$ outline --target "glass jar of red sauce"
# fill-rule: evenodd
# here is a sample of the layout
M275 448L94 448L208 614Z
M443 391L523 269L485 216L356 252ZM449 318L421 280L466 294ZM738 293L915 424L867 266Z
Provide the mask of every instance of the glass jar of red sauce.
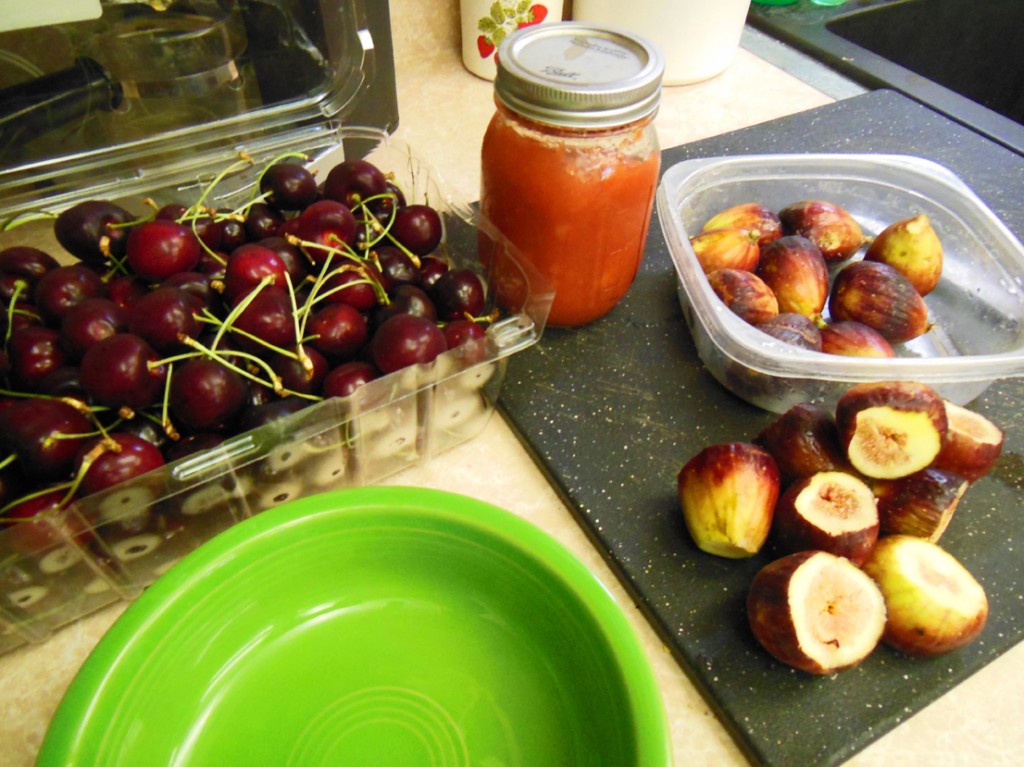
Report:
M561 327L586 324L610 312L627 293L639 268L647 236L660 167L660 149L652 122L660 102L663 60L657 49L645 40L616 30L572 22L524 28L507 37L499 49L494 91L496 110L483 139L481 175L481 214L508 239L526 261L550 283L555 292L547 324Z

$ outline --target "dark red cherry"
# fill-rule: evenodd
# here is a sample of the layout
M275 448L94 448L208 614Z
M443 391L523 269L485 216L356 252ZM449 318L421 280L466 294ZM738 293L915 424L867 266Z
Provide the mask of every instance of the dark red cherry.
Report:
M256 244L273 251L285 264L293 285L298 286L308 273L308 260L298 247L292 244L283 236L277 235L259 240Z
M6 335L10 331L34 325L45 325L44 320L38 309L31 303L18 301L12 306L6 307L7 311L0 311L0 329Z
M35 285L47 272L58 267L59 263L46 252L34 247L26 246L13 246L0 250L0 300L9 301L17 294L23 298L31 296Z
M429 290L441 275L448 271L450 267L445 260L437 256L423 256L420 260L417 283L422 289Z
M272 285L259 291L239 314L234 323L234 327L277 348L289 348L297 342L290 294L284 289ZM263 347L241 334L234 334L233 337L240 347L253 351L263 351Z
M366 361L355 360L341 364L329 371L322 384L322 393L324 397L342 397L349 396L362 386L379 377L380 373L372 364Z
M87 264L100 265L109 260L108 254L123 256L129 228L124 225L135 219L129 212L112 202L103 200L88 200L76 204L60 213L54 223L54 234L57 240L69 253Z
M292 396L281 398L273 399L248 406L241 415L238 424L239 431L247 431L267 425L295 413L311 404L308 400Z
M124 309L129 309L134 302L149 291L149 286L145 281L134 275L118 275L109 280L107 284L107 297Z
M384 194L387 189L387 179L382 171L372 163L363 159L352 159L340 162L330 170L324 183L323 193L326 198L342 202L350 208L354 208L368 198Z
M259 185L261 193L266 194L269 203L280 210L295 211L304 209L319 197L319 191L315 176L305 166L295 163L279 162L269 166L261 176Z
M286 284L285 275L288 271L287 266L275 251L257 244L247 243L234 250L229 257L224 271L224 295L227 302L233 304L250 292L266 277L270 280L269 285L277 285L284 288Z
M5 510L4 515L0 519L0 533L13 549L24 554L41 554L47 550L65 543L68 538L84 540L84 524L77 515L60 516L57 512L64 507L65 490L55 489L36 495L28 495ZM45 561L44 556L39 564Z
M350 247L355 244L357 225L356 220L350 209L342 203L332 200L318 200L306 208L299 214L296 235L303 240L323 247L306 247L305 251L314 264L322 264L330 255L330 249Z
M90 398L81 383L80 368L72 366L63 366L52 371L40 380L37 387L37 393L43 395L51 397L70 397L85 402Z
M434 251L439 245L443 235L443 228L440 216L434 208L423 204L411 204L399 209L395 214L394 221L390 232L399 242L416 255L424 256Z
M202 250L199 240L189 227L173 220L155 219L134 226L129 233L126 248L127 262L134 272L145 280L160 281L177 272L190 271L198 265Z
M62 346L71 359L78 360L90 346L107 337L126 330L128 322L128 312L109 298L87 298L72 308L63 318L60 331Z
M449 349L472 343L482 343L486 336L486 328L481 323L468 319L457 319L445 323L442 329Z
M279 226L283 223L284 219L280 212L266 204L257 202L251 205L247 211L244 224L247 237L250 241L258 241L275 235Z
M137 301L130 311L128 318L128 331L143 339L158 352L164 354L185 348L184 338L197 339L203 327L197 318L202 308L201 300L191 293L179 287L159 287Z
M280 377L283 387L291 392L306 394L315 394L319 392L324 378L328 372L329 366L327 360L319 351L307 345L304 351L306 363L292 357L280 354L274 355L270 362L271 368ZM294 348L290 351L295 352Z
M354 356L365 344L369 334L367 322L363 314L351 305L343 303L328 303L312 314L307 323L306 331L310 338L308 343L330 359L343 360Z
M26 391L36 391L40 383L47 375L67 364L67 355L63 348L59 331L43 326L31 325L13 331L8 340L7 351L11 378L15 385Z
M83 264L70 264L48 271L38 282L33 293L33 301L46 321L57 326L70 309L87 297L105 297L107 293L106 285L95 271Z
M229 253L238 247L246 243L248 239L243 220L238 220L235 216L227 217L222 217L218 219L221 230L221 244L219 250Z
M376 254L382 273L390 285L409 284L416 284L419 280L419 269L408 254L393 246L382 246L375 249Z
M162 288L179 288L197 300L199 307L205 307L214 313L221 306L220 295L212 286L210 276L201 272L181 272L167 278L158 285Z
M154 403L163 395L166 368L159 364L159 355L147 342L137 335L129 333L120 333L103 340L90 347L83 356L80 366L82 385L97 404L115 408L126 406L135 410L140 410Z
M439 317L443 320L478 317L484 314L486 298L483 282L475 272L469 269L457 269L448 271L436 280L431 289L430 293L436 304Z
M374 327L378 327L388 318L398 314L411 314L435 322L438 318L437 310L431 297L423 290L415 285L409 284L398 285L391 293L389 304L380 306L374 313L373 318Z
M91 422L82 412L61 400L32 398L19 400L0 411L0 445L5 455L12 453L16 455L20 469L25 476L33 480L49 482L61 480L69 475L78 449L93 430Z
M324 300L334 303L346 303L361 311L368 311L377 306L379 301L377 291L381 285L379 273L369 263L358 266L347 264L336 269L325 282L325 287L322 293Z
M190 214L186 206L176 203L169 203L158 210L155 218L176 221L191 229L201 242L209 249L216 250L221 247L222 235L222 228L219 222L211 215L198 215Z
M397 314L384 321L373 335L369 347L373 362L381 372L387 374L413 364L430 362L447 349L443 333L434 322L424 317L408 314Z
M76 470L82 470L85 457L91 456L91 462L85 470L81 480L81 494L85 495L100 492L163 466L165 461L162 453L155 445L136 435L124 432L111 433L107 438L95 438L85 441L79 449L75 459ZM97 451L99 445L113 445L108 449Z
M217 431L225 428L246 404L247 387L244 379L237 373L216 360L206 357L194 357L175 369L171 378L169 397L169 406L174 420L193 431Z

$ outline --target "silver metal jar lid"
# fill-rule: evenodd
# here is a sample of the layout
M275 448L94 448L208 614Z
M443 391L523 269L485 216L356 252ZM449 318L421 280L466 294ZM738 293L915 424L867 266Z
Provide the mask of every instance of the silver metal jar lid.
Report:
M601 128L619 126L647 117L656 111L660 102L664 61L661 52L648 40L619 29L577 22L562 22L521 28L507 37L498 48L495 97L510 109L531 120L560 127Z

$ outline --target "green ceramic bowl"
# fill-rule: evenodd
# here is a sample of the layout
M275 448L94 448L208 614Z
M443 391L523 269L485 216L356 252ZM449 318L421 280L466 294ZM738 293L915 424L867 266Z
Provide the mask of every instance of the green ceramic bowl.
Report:
M40 752L38 765L153 766L386 765L566 767L570 765L670 765L667 725L660 693L643 649L619 606L586 567L546 533L511 513L463 496L421 489L376 487L326 493L286 504L248 520L210 540L173 567L126 610L83 665L54 716Z

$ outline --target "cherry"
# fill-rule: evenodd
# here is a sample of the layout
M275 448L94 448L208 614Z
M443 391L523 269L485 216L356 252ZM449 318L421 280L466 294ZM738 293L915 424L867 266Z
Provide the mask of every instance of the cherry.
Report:
M351 358L365 344L369 333L365 317L353 306L343 303L329 303L310 316L306 326L306 331L311 337L308 345L312 346L330 359L339 360Z
M17 387L25 391L37 391L40 383L47 375L64 366L67 360L67 356L63 349L60 332L48 327L31 325L13 331L8 341L8 361L12 380Z
M299 214L296 235L303 240L333 249L355 245L357 225L356 220L350 209L342 203L332 200L323 199L312 203ZM329 257L331 252L322 248L306 248L307 254L314 264L321 264Z
M274 252L285 264L293 285L298 286L308 274L308 261L298 247L292 244L284 237L280 235L276 235L258 241L256 244Z
M293 318L291 298L287 290L273 286L268 286L254 295L250 303L243 309L234 322L234 327L275 347L288 348L296 344L295 325ZM241 348L257 352L264 350L261 345L240 334L235 334L234 338Z
M65 366L51 371L39 381L37 388L37 394L53 397L70 397L84 402L88 400L88 395L81 383L80 371L79 367Z
M80 365L82 385L97 404L115 408L125 406L139 411L155 402L162 396L166 372L165 367L156 365L159 360L158 354L143 338L131 333L119 333L96 343L85 352Z
M229 304L233 304L253 289L266 277L271 278L270 285L285 286L285 275L288 269L282 258L274 251L261 245L249 243L239 247L232 252L225 266L224 279L224 295Z
M126 331L128 323L128 312L109 298L87 298L72 308L63 318L60 331L62 346L71 359L79 359L91 345L116 333Z
M85 494L97 493L161 467L165 463L163 455L156 446L139 436L125 432L118 432L103 438L98 437L86 441L81 445L75 458L76 472L85 468L81 478L80 493ZM98 454L87 467L83 467L84 460L101 444L111 446Z
M417 285L426 290L429 290L441 275L448 271L450 267L445 260L437 256L428 255L421 258L418 273Z
M37 495L28 496L7 509L1 521L6 524L0 526L0 533L13 549L24 554L39 554L65 543L65 535L84 542L86 535L84 531L84 524L76 514L58 519L53 513L62 508L65 490L51 490Z
M107 284L107 297L115 303L125 309L129 309L136 300L148 292L149 286L145 281L134 275L118 275L109 280Z
M36 325L43 325L44 321L37 308L33 304L26 302L17 302L10 308L10 312L0 312L0 329L6 334L20 328Z
M375 365L383 373L387 374L413 364L430 362L447 349L443 333L435 323L425 317L402 313L390 317L383 322L371 338L369 350Z
M243 378L237 373L216 360L206 357L193 357L174 370L171 380L168 402L173 417L189 429L195 431L218 431L224 429L246 404L247 386Z
M60 213L54 223L54 234L59 244L82 262L93 265L101 265L108 261L108 253L119 256L124 254L129 228L123 225L130 223L134 218L129 212L114 203L104 200L87 200L76 204Z
M360 387L379 377L380 373L374 365L366 361L355 360L341 364L329 371L323 382L322 393L324 397L343 397L351 395Z
M256 241L274 236L284 219L278 211L266 204L257 202L252 204L248 209L244 224L247 237L250 241Z
M202 250L199 240L189 227L176 221L158 218L134 226L129 233L126 246L126 253L128 264L136 274L146 280L159 281L177 272L192 270L198 264Z
M345 303L361 311L368 311L378 305L378 295L372 283L380 284L380 276L376 269L368 264L364 264L357 268L340 268L325 281L324 291L325 301L336 303Z
M415 285L409 284L404 284L396 287L390 294L390 302L386 305L379 307L373 315L374 325L378 327L388 318L398 314L409 314L425 318L433 322L439 318L435 305L429 295L423 290Z
M55 325L59 323L71 308L87 297L105 297L107 293L106 285L95 271L83 264L70 264L48 271L38 282L33 293L33 301L46 321Z
M13 246L0 251L0 300L9 301L15 296L17 286L21 284L20 295L29 297L36 283L49 271L58 267L59 263L47 253L37 248L26 246Z
M180 272L169 277L160 283L158 287L163 288L177 288L182 290L198 301L197 309L205 307L214 313L221 307L220 295L213 287L209 275L195 271Z
M467 317L471 318L480 316L484 313L486 299L484 286L479 276L470 269L448 270L436 280L431 288L431 293L437 305L439 317L444 320L450 320Z
M75 454L92 429L92 424L84 414L62 400L32 398L17 401L0 411L0 444L6 453L16 453L21 472L30 479L48 482L58 481L67 477L73 465Z
M239 429L246 431L261 427L297 412L307 406L309 403L297 397L290 396L266 401L247 407L242 414L239 421Z
M248 241L247 235L243 221L240 221L233 218L223 218L218 221L221 231L221 239L220 250L230 253L235 249Z
M387 179L381 170L375 165L363 159L343 160L330 170L324 183L323 195L327 198L341 202L353 209L362 201L385 193L387 189Z
M481 343L486 337L486 330L483 325L470 319L457 319L446 323L442 328L448 348L453 349L460 346L475 343Z
M27 482L21 472L18 470L16 462L15 462L0 468L0 506L6 506L13 501L23 495L26 491ZM0 530L4 529L0 526Z
M271 369L280 377L283 387L289 391L304 394L314 394L320 391L323 380L330 368L326 359L316 348L306 347L304 351L310 367L306 368L301 361L287 355L275 355L270 362Z
M398 209L406 206L406 200L402 191L392 180L388 179L385 191L385 195L369 203L369 207L372 213L382 225L387 225L391 220Z
M267 196L267 201L280 210L296 211L304 209L316 200L319 195L318 186L314 175L305 167L295 163L279 162L273 164L266 169L260 179L260 191Z
M157 352L166 353L182 349L184 345L183 338L198 338L203 327L196 316L202 307L201 300L183 288L175 287L158 287L137 301L130 311L128 319L128 330L148 342Z
M440 216L434 208L423 204L410 204L396 211L390 233L404 246L416 255L424 256L434 251L439 245L443 235L443 228Z
M176 221L183 224L191 230L208 249L215 250L221 247L222 237L222 226L212 215L204 215L185 218L189 211L183 204L171 203L164 206L158 210L155 218Z
M419 283L419 270L409 255L394 246L381 246L376 249L376 255L381 267L381 272L390 285L409 284Z

